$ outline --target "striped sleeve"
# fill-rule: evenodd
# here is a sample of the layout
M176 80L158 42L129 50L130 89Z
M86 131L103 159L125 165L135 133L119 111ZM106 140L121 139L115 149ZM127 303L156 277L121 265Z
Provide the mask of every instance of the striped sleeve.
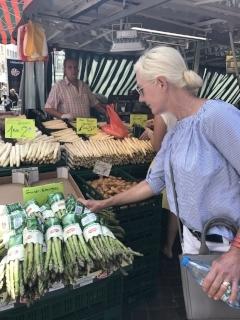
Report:
M146 177L146 180L153 192L153 193L157 195L161 193L165 186L164 169L164 153L165 155L164 148L163 149L162 147L155 157L150 166Z
M58 84L55 84L51 89L51 90L47 99L45 106L46 110L48 108L52 108L57 110L60 103L60 99L58 87Z
M217 106L209 110L206 114L204 118L203 125L203 129L208 139L240 175L240 115L240 111L235 107L231 105L224 103L220 103Z

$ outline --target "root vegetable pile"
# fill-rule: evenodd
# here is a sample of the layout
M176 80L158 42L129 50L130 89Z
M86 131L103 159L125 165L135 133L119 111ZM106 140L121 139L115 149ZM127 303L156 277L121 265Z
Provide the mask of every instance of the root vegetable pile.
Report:
M101 178L90 181L89 180L89 184L106 198L122 192L129 189L133 186L137 184L137 182L133 181L127 181L120 177L108 176L110 177L101 177Z

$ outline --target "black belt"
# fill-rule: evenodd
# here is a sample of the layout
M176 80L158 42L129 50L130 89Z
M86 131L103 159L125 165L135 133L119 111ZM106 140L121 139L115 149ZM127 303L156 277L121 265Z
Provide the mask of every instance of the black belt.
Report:
M223 237L221 235L215 234L209 234L211 235L206 235L206 241L218 243L223 243ZM188 229L193 235L195 237L200 241L201 241L201 232L196 231L189 229Z

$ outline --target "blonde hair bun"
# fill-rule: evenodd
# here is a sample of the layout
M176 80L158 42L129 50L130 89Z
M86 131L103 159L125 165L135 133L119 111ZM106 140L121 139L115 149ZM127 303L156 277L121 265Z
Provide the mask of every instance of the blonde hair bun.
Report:
M201 87L203 82L200 76L195 73L194 71L188 70L187 66L184 60L179 51L174 48L170 47L162 46L158 46L160 47L155 47L145 52L139 59L136 63L134 67L135 72L139 72L145 79L149 81L154 80L159 76L163 76L171 83L177 87L184 88L188 90L193 91Z
M203 81L201 77L195 72L192 70L185 70L183 73L183 77L187 87L190 89L199 89L203 85Z

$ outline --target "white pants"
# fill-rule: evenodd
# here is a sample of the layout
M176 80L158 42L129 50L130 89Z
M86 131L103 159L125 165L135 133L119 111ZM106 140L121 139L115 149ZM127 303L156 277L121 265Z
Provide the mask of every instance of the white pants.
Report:
M191 233L187 227L183 226L183 253L186 254L197 254L199 253L200 245L200 241ZM223 237L223 243L218 243L205 241L210 251L221 252L226 252L228 251L230 247L230 244L229 240Z

